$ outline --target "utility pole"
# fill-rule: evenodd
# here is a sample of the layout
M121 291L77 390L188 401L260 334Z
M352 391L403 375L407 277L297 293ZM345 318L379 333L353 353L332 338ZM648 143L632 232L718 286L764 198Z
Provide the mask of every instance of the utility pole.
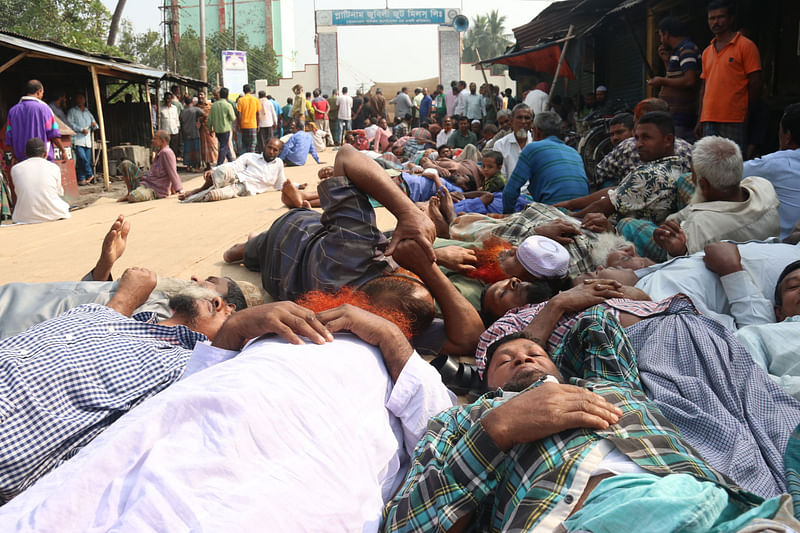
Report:
M232 26L233 46L233 50L237 50L236 40L237 42L236 33L236 0L232 0Z
M200 14L200 42L201 62L200 67L201 75L201 79L203 82L207 82L207 68L206 45L206 27L205 0L199 0Z

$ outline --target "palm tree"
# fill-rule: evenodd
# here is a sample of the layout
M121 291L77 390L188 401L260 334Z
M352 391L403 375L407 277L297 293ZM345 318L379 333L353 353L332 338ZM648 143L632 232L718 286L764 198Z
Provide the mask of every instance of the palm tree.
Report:
M481 60L502 55L509 43L503 36L503 29L505 21L505 16L500 16L496 9L485 15L476 15L463 39L463 48L462 57L465 62L476 62L475 48L480 52Z

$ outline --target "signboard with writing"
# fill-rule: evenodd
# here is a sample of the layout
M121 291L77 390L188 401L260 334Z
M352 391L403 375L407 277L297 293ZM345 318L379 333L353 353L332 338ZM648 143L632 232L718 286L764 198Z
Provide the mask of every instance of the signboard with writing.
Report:
M331 18L329 24L335 26L358 25L386 25L441 24L446 24L446 9L374 9L334 10L330 11Z

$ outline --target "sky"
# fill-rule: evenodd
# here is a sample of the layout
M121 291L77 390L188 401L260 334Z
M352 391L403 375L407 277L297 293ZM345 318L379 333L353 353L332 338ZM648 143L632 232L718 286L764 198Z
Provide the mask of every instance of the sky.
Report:
M339 73L341 85L356 86L374 81L391 82L438 77L438 43L436 26L417 26L383 26L347 27L339 30ZM549 0L432 0L282 0L294 3L295 24L296 68L317 62L314 40L314 9L369 9L386 8L406 8L425 7L460 8L471 21L475 15L484 15L495 8L506 18L505 33L510 35L513 28L527 23L553 1ZM150 29L160 31L160 7L164 0L128 0L122 17L131 22L136 32L144 32ZM112 13L117 0L102 0Z

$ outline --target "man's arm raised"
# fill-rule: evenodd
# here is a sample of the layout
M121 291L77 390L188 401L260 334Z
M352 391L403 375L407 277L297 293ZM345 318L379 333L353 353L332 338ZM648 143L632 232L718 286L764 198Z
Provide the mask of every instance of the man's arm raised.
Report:
M384 170L376 163L347 144L339 150L334 166L334 176L347 176L354 185L363 192L374 198L388 209L397 219L397 225L391 242L385 253L389 256L393 254L399 242L407 238L416 242L431 262L435 259L432 243L436 235L435 228L432 222L387 176Z

